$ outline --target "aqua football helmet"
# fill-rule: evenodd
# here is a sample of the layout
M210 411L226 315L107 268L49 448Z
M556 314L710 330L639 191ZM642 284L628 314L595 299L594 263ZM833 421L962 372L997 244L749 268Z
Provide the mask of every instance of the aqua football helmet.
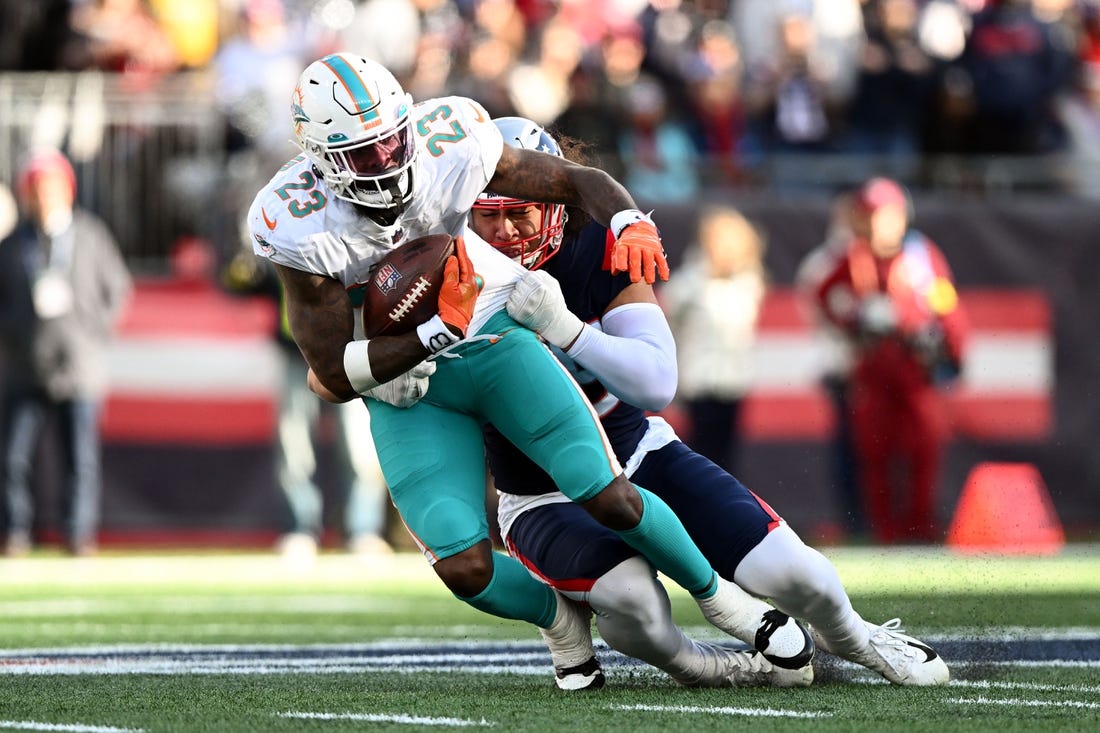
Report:
M412 99L387 69L375 61L350 53L335 53L311 63L301 75L292 96L291 113L296 141L322 176L330 190L339 198L367 207L401 212L412 194L416 147L411 128Z
M474 210L501 212L535 207L541 212L541 223L533 234L508 241L490 241L491 245L528 269L535 270L557 252L562 242L563 228L567 217L564 205L540 203L507 197L489 192L482 192L474 204ZM559 157L564 157L561 147L540 125L526 118L512 116L496 118L493 122L501 132L505 144L515 148L540 151Z

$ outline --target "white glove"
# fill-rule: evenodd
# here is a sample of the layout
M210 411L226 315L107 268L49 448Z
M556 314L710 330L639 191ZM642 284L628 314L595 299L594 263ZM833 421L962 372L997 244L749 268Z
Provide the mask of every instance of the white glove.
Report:
M516 283L507 303L507 312L516 321L539 334L550 344L566 350L582 332L584 323L567 309L559 282L545 271L535 270L528 273Z
M401 408L411 407L425 395L429 387L429 377L436 371L436 365L434 361L423 361L408 371L391 380L371 389L364 393L364 396Z

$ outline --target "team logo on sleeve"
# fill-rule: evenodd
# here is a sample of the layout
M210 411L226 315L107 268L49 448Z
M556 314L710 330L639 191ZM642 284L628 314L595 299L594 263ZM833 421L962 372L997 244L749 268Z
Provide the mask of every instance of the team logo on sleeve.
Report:
M379 269L374 278L374 283L383 294L388 294L396 289L397 285L401 278L401 274L391 263L385 263Z
M274 253L274 247L268 241L258 234L252 234L261 251L264 255L269 256Z

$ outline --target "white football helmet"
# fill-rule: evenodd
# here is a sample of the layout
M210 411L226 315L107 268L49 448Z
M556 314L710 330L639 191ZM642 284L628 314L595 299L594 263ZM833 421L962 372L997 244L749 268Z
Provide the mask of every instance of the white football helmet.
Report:
M489 192L482 192L472 208L496 211L534 206L541 210L541 227L533 235L513 241L503 242L489 242L492 246L528 269L535 270L557 252L562 242L564 224L567 218L564 205L540 203L507 197ZM496 118L492 120L502 134L505 144L515 148L540 151L559 157L565 157L558 144L543 127L526 118L511 116Z
M375 61L350 53L335 53L311 63L301 75L292 97L291 112L296 141L315 166L335 195L350 202L371 208L401 211L412 194L416 148L411 129L412 99L387 69Z

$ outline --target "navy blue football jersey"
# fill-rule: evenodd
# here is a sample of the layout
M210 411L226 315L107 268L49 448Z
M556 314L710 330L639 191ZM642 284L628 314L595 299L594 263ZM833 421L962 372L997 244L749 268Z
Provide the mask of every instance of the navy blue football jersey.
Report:
M585 227L574 240L564 240L558 253L541 267L558 280L570 311L589 324L597 323L615 297L631 283L627 273L611 274L608 253L613 240L605 227L593 222ZM561 350L552 347L555 354L570 371L597 412L620 463L624 463L632 454L647 428L644 411L609 394L595 376L577 364ZM485 430L487 455L497 490L509 493L528 495L546 493L557 489L551 478L490 425Z

